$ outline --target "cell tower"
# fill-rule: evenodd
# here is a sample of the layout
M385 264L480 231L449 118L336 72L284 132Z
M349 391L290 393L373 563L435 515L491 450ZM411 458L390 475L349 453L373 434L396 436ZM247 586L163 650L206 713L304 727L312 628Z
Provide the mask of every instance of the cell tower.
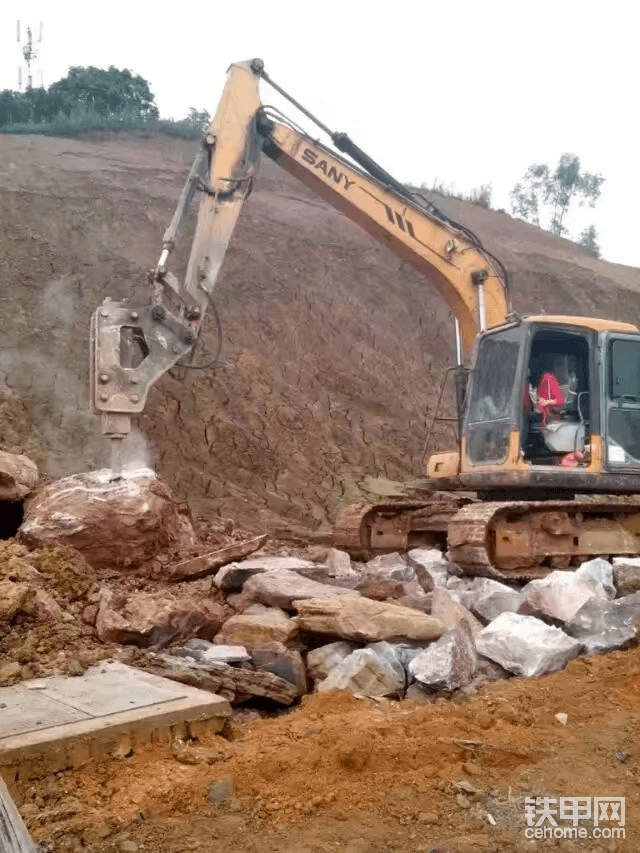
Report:
M26 91L33 89L32 69L32 65L37 59L42 41L43 25L40 21L37 41L34 40L31 26L26 27L26 37L21 40L21 24L19 20L17 22L17 41L20 46L20 49L26 63L27 76L26 77ZM22 91L23 72L23 68L21 64L18 69L18 90ZM40 70L40 85L43 86L42 73Z

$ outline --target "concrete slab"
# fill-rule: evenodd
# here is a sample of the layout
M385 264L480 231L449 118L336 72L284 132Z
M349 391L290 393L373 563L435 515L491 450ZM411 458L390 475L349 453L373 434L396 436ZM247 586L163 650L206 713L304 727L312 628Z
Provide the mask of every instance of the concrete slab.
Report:
M230 713L230 703L220 696L144 672L116 662L103 662L79 677L55 676L23 682L0 690L0 772L7 781L41 775L68 767L74 767L93 759L102 760L109 757L126 755L137 745L159 740L168 742L174 737L196 736L202 730L219 731Z

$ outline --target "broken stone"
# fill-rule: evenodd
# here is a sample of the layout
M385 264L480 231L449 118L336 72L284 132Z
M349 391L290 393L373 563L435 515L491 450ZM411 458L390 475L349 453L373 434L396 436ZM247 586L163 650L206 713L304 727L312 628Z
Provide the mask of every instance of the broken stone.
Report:
M275 557L266 555L262 557L254 557L238 562L234 562L225 566L215 575L214 582L217 587L226 591L237 591L242 589L246 581L255 575L271 571L287 571L294 572L301 569L314 568L315 564L310 561L294 557Z
M340 664L356 649L355 645L346 641L340 641L327 644L312 650L307 653L307 666L309 673L314 680L320 680L326 678L329 672L334 668Z
M403 662L403 657L408 647L400 644L395 644L384 641L368 644L366 648L371 649L388 663L393 668L396 673L397 677L406 683L406 668Z
M212 639L224 621L224 611L221 605L206 599L196 593L185 590L179 594L174 591L164 590L149 592L121 593L104 586L100 591L100 597L96 625L97 634L102 641L123 644L133 644L143 647L158 645L162 646L174 641L197 636Z
M442 634L443 627L439 621L428 615L412 609L389 603L376 601L351 594L339 597L296 601L294 605L298 612L296 620L301 629L313 634L327 635L355 641L372 642L383 640L423 640L428 641L436 639Z
M251 656L244 646L215 644L209 641L198 638L192 638L186 642L183 648L188 655L203 663L224 663L231 664L247 662L251 660Z
M612 564L602 558L596 558L585 562L573 573L578 578L590 577L601 584L608 598L613 599L616 595L616 589L613 582Z
M435 588L432 594L431 615L440 621L447 630L453 629L463 619L469 626L473 635L477 635L483 628L482 623L463 605L455 600L446 589Z
M273 642L267 646L254 649L251 656L254 664L258 670L270 672L296 686L297 695L301 696L307 692L308 683L306 669L300 653L295 650L288 649L280 643Z
M22 501L30 495L37 485L39 477L38 469L35 463L25 455L17 455L0 449L0 501L13 502Z
M406 682L404 669L393 665L373 648L369 647L365 649L359 649L355 651L329 672L328 676L316 686L319 692L324 692L334 689L343 689L357 695L370 697L399 696L403 694Z
M362 577L360 573L352 569L347 572L337 572L328 566L323 564L314 564L313 567L301 568L297 570L297 573L316 582L333 586L342 587L346 589L354 589Z
M470 627L465 620L461 620L456 627L447 632L434 643L414 657L409 666L409 671L414 678L431 690L440 690L450 692L470 682L475 674L477 663L477 655Z
M175 496L148 468L128 472L124 478L115 482L110 482L111 472L107 470L75 475L61 479L43 487L27 502L24 521L18 536L32 548L60 542L69 544L82 553L89 564L98 568L114 569L138 565L148 561L161 552L187 550L195 544L195 535Z
M414 568L418 580L427 593L435 587L445 588L449 575L450 565L438 549L415 548L408 552L408 564Z
M376 574L365 574L359 581L356 586L356 590L362 595L368 598L380 601L384 601L390 599L396 599L404 595L405 584L401 581L396 580L386 577L381 577Z
M237 542L217 550L173 565L168 571L167 580L171 581L192 580L204 577L211 574L222 566L256 551L265 544L268 539L267 534L241 542ZM223 584L213 580L219 588L226 588Z
M640 618L640 592L612 601L604 600L595 596L586 601L573 618L564 625L565 632L582 643L587 654L595 654L629 646L635 644L637 635L635 626Z
M613 580L617 593L618 597L628 596L640 591L640 558L636 557L617 557L613 559L613 569L612 567Z
M327 598L335 596L354 595L353 591L336 586L321 584L304 577L293 571L285 569L276 569L255 575L247 580L244 586L243 593L249 599L270 606L293 610L292 601L308 598Z
M587 572L580 575L576 572L555 570L542 579L532 580L522 589L522 601L519 608L520 613L535 616L555 624L561 624L573 618L587 600L594 596L601 599L606 599L607 595L601 583Z
M18 612L26 610L30 602L34 596L34 589L27 584L23 583L16 583L8 580L0 581L0 623L11 621Z
M392 600L403 606L418 610L425 613L431 613L433 593L426 593L416 578L415 580L404 584L403 594L397 598L393 598Z
M504 584L489 578L477 577L472 581L467 593L462 599L476 616L486 623L490 622L503 612L516 612L523 600L521 593Z
M298 626L296 621L287 617L283 611L277 608L263 608L263 612L257 613L247 613L235 615L226 620L214 641L217 644L243 646L249 650L259 647L274 641L287 645L295 644L298 639Z
M396 581L409 582L415 578L415 570L409 565L406 557L396 552L389 554L380 555L368 561L364 567L364 572L369 575L388 579Z
M582 643L566 635L561 629L549 625L536 617L509 612L504 612L491 622L476 638L476 647L478 652L496 662L505 669L518 675L530 677L562 669L568 661L577 656L582 649Z
M293 703L297 697L296 687L290 682L270 672L219 664L204 664L184 658L167 655L160 655L150 659L145 668L152 672L195 687L219 694L233 703L240 703L255 697L266 698L281 705L287 706Z

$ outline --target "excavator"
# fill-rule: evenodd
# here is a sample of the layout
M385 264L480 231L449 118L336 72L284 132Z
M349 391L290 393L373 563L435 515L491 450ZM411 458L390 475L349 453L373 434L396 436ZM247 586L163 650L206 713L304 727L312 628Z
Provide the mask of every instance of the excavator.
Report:
M91 320L91 401L112 447L112 476L121 476L121 448L135 415L141 414L150 388L164 373L193 355L234 228L252 187L261 154L267 155L425 276L449 306L455 320L456 364L454 368L458 439L455 450L434 453L426 463L427 492L382 504L359 504L343 509L334 528L334 544L359 558L410 547L427 534L446 535L450 557L468 574L523 579L543 576L553 568L569 568L590 557L640 554L640 502L632 497L640 491L640 330L633 324L579 316L519 316L512 308L508 272L469 229L449 218L423 196L394 179L345 134L332 131L270 79L260 59L231 65L215 116L209 124L164 237L160 257L151 275L150 304L136 306L104 299ZM183 283L167 268L176 235L196 194L201 195L195 233ZM330 138L332 146L320 143L260 98L260 82L268 83Z

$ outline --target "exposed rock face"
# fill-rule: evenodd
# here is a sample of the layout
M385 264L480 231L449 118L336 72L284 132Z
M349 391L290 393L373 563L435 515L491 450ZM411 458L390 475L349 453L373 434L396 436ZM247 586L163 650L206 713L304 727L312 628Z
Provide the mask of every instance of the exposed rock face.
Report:
M0 450L0 500L11 502L24 500L36 487L39 476L36 464L26 456L15 454Z
M248 613L235 615L227 619L215 639L216 644L233 645L241 645L250 650L263 646L271 642L278 642L288 646L296 643L298 636L298 625L296 621L287 617L283 611L277 608L263 608L260 613Z
M466 621L461 620L455 628L445 634L437 641L414 657L409 664L409 671L414 678L425 686L433 690L452 691L470 682L474 677L477 666L477 654L470 628Z
M148 469L137 469L118 482L110 482L110 471L101 471L71 476L54 482L39 490L27 504L25 519L18 536L30 546L41 546L58 542L67 543L82 553L89 564L97 568L112 568L135 566L150 559L159 553L179 549L189 549L196 541L189 520L180 512L178 502L167 487Z
M252 577L245 583L242 594L249 599L269 606L292 610L294 600L309 598L326 598L334 596L355 595L351 590L336 586L316 582L287 569L275 569Z
M613 579L612 565L606 560L602 558L597 558L584 562L575 572L576 578L583 578L590 577L601 584L607 597L611 599L615 598L616 594L616 590Z
M573 618L587 600L594 596L603 599L608 597L601 583L591 574L587 572L580 573L568 571L553 571L544 578L532 581L522 589L522 602L519 609L520 613L533 615L556 624L561 624Z
M364 642L373 642L383 640L421 640L428 641L436 639L442 634L443 628L440 622L427 614L395 604L380 602L351 594L341 597L296 601L295 606L299 614L296 620L301 629L316 634L338 637L349 640Z
M558 628L548 625L536 617L508 612L504 612L489 624L476 638L476 645L478 652L497 663L505 669L518 675L529 676L536 676L561 669L570 660L578 655L583 647L580 642L570 637Z
M122 644L133 644L143 647L155 645L165 645L175 640L198 636L211 640L222 624L224 617L224 610L222 606L206 599L197 593L187 591L177 594L174 589L154 592L140 592L129 594L116 593L104 586L100 593L100 599L96 622L96 630L102 642L114 642Z

